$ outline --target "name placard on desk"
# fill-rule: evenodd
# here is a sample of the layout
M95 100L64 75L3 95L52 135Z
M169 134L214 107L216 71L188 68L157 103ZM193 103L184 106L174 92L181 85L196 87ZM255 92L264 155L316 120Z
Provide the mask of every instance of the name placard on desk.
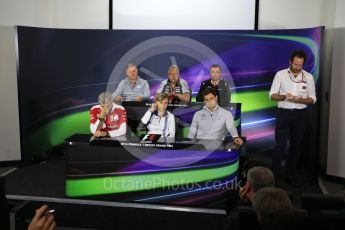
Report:
M174 148L174 145L172 144L159 143L143 142L138 143L128 142L120 142L120 145L123 146L127 146L144 147L149 147L166 148Z

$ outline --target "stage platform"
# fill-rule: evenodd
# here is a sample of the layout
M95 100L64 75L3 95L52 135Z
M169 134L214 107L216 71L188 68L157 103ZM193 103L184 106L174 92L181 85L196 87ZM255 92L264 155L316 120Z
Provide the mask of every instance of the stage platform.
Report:
M106 201L65 197L65 174L66 164L65 160L48 160L45 165L35 164L29 165L25 167L6 169L12 171L6 177L6 196L9 202L16 205L15 209L16 217L17 227L25 224L20 216L24 216L28 217L34 215L34 209L43 204L47 204L52 208L57 210L55 215L57 220L64 223L63 227L74 227L70 229L112 229L112 226L116 226L122 229L133 229L133 227L139 227L142 229L155 229L158 227L166 229L221 229L224 223L226 216L224 209L211 209L194 207L172 206L158 204L136 203L132 202ZM66 208L69 213L64 213ZM71 218L74 214L76 219Z
M65 206L76 213L92 212L101 213L101 210L109 210L108 212L116 215L119 221L112 220L110 224L123 227L128 223L128 216L136 216L133 220L137 223L132 223L126 226L136 227L138 222L142 222L143 226L149 229L149 226L162 227L166 229L222 229L226 219L225 202L218 204L217 208L194 207L144 203L130 202L124 202L113 200L98 200L86 198L67 198L65 195L65 184L66 160L48 160L45 164L41 165L37 163L23 167L13 168L6 168L6 196L9 202L25 207L25 210L35 208L42 204L47 204L61 211ZM320 189L317 185L313 186L306 186L297 189L284 185L286 190L290 191L294 194L305 193L321 193ZM71 223L72 220L65 214L61 215L57 218L67 223ZM97 220L92 219L87 221L93 229L97 229ZM77 230L81 225L82 219L78 218L74 226ZM169 223L173 228L168 227L164 221L168 221L170 219L175 223ZM298 198L294 200L295 206L299 206ZM25 211L25 215L33 215L33 212L29 213ZM100 229L105 229L101 226Z
M6 171L3 171L3 173L9 172L6 176L6 193L9 199L12 199L13 196L34 197L61 198L66 198L65 193L65 184L66 160L48 160L45 165L41 165L37 163L22 167L14 168L6 167ZM322 193L318 185L306 185L300 188L293 188L286 184L283 184L284 188L289 191L295 192L306 193L316 193L320 194Z

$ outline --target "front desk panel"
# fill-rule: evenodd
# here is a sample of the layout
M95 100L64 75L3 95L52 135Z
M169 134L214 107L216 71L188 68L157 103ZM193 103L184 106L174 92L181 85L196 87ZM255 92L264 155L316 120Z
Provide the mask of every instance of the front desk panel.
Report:
M67 165L66 172L66 197L89 197L109 200L158 203L182 205L192 205L210 207L224 199L226 190L235 187L238 168L238 150L229 149L229 143L211 141L211 150L209 144L202 142L197 143L176 139L174 143L143 143L133 140L114 140L110 139L102 140L97 139L90 142L91 135L74 135L66 140Z

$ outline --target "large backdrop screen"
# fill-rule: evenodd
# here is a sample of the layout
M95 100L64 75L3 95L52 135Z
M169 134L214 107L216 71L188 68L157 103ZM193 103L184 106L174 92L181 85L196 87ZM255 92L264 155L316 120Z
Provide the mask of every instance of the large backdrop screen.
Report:
M215 0L211 1L205 0L174 0L173 4L168 4L164 1L158 0L112 0L112 24L114 29L201 29L254 29L255 25L255 15L256 5L258 1L254 0Z
M194 101L202 81L209 78L209 66L215 63L221 65L223 70L223 77L231 83L231 102L242 103L241 114L242 136L246 136L248 144L247 151L258 152L274 146L275 111L276 103L269 100L268 94L275 72L289 66L289 54L295 49L303 49L308 56L304 69L312 73L317 83L319 78L319 57L322 27L305 29L256 31L250 30L82 30L18 27L19 74L18 78L21 134L22 140L22 158L27 158L34 154L41 153L63 143L64 139L76 133L89 133L89 109L96 104L98 94L105 90L114 91L121 79L125 78L125 69L128 63L134 63L138 65L140 77L148 80L153 97L161 81L167 78L168 65L177 64L180 69L181 77L187 81L192 91Z

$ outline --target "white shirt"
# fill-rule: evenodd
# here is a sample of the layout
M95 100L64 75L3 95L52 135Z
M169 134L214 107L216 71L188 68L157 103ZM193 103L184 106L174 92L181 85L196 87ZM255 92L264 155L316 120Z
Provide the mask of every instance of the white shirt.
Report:
M238 133L234 123L234 118L230 111L226 110L223 108L217 105L215 109L211 112L206 106L201 110L196 112L193 117L192 123L189 131L188 138L197 139L224 140L227 133L229 132L233 138L238 137Z
M313 76L309 73L303 70L299 73L297 77L295 78L288 68L277 72L275 76L269 94L270 99L273 94L285 95L289 93L295 96L300 96L305 99L306 98L312 98L315 104L316 101L315 84ZM278 101L278 108L291 109L303 109L307 107L307 105L299 103L294 103L289 101L286 99L283 101Z
M173 114L167 111L166 113L168 113L163 117L159 117L156 113L152 113L149 109L144 115L141 120L143 124L145 124L150 123L147 125L148 133L149 134L159 134L165 137L175 137L175 119Z

